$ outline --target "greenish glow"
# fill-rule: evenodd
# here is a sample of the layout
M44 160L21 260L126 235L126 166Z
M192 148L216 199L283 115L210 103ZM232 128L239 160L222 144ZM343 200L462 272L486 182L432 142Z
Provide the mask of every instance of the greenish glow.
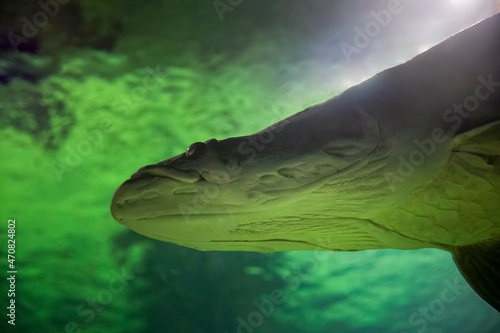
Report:
M192 297L199 298L211 288L223 302L222 307L233 308L230 319L214 317L212 321L226 322L228 330L237 326L236 318L254 312L253 300L268 299L274 289L283 291L286 302L276 306L275 313L263 327L288 327L306 332L323 332L343 324L355 331L368 327L407 330L409 317L418 305L427 306L444 287L444 281L460 277L447 253L432 250L416 251L370 251L358 253L325 253L312 266L308 259L315 252L292 252L284 254L202 253L132 235L112 219L107 205L117 185L143 164L155 162L182 151L193 141L248 133L277 120L269 117L267 111L278 103L290 113L302 106L287 105L259 81L250 82L250 70L234 68L228 75L213 77L178 68L143 100L122 116L109 107L119 98L130 94L130 87L140 86L145 73L142 69L119 72L111 82L82 72L78 80L59 74L42 81L39 85L56 87L44 98L48 101L62 100L72 116L51 118L52 130L41 134L41 140L8 125L1 130L0 153L9 157L2 162L1 175L3 183L2 209L18 220L19 264L22 273L18 285L24 300L19 299L19 314L30 317L20 325L29 329L30 322L43 324L46 330L61 331L66 321L74 321L88 332L105 332L109 326L120 327L121 332L137 332L164 323L158 318L148 325L145 319L155 307L161 307L170 298L189 321L204 311L191 313L184 296L191 284L178 291L184 278L204 286ZM114 272L123 269L136 277L123 291L113 296L113 301L88 324L75 310L81 303L107 289ZM102 142L92 145L91 152L58 178L53 163L64 163L73 150L99 127L101 120L109 120L113 130L103 134ZM467 288L437 321L442 325L450 325L447 319L455 314L454 308L473 313L478 323L493 320L485 305ZM65 138L55 142L56 148L49 150L42 145L47 136L57 137L67 123L73 123ZM247 75L248 80L232 83L241 75ZM224 275L235 283L219 283ZM165 316L173 321L177 317L166 310ZM233 267L229 274L224 271ZM16 89L9 85L5 89Z
M407 251L367 251L358 253L296 252L270 254L202 252L152 240L129 231L114 221L109 212L109 203L115 189L138 168L183 152L193 142L252 133L339 92L336 78L329 77L317 82L326 67L293 50L307 48L290 39L287 28L271 27L256 32L246 47L239 44L250 30L243 20L230 38L208 43L197 36L198 31L178 31L172 28L176 17L192 17L193 28L212 8L177 7L156 2L123 25L124 32L110 51L80 48L53 51L60 60L60 68L34 82L18 77L0 86L0 168L1 190L0 253L5 264L7 218L16 218L16 263L18 267L16 328L7 327L5 313L0 322L0 332L64 332L67 324L73 322L85 333L123 332L236 332L239 316L245 320L257 310L255 303L261 303L282 292L283 302L273 304L273 312L255 332L412 332L423 326L409 323L410 316L417 311L416 320L422 320L419 308L435 305L448 281L464 283L447 253L435 250ZM499 316L474 294L468 286L427 325L445 332L498 332L500 325ZM89 1L84 9L86 20L107 31L120 16L112 6ZM134 11L142 8L144 2L128 1L126 5ZM204 28L218 30L222 22L208 20ZM89 299L101 300L97 311L88 304ZM244 3L233 14L236 22L244 10ZM117 274L124 278L124 285L112 284ZM253 8L260 17L265 11L260 3ZM3 274L0 288L3 294L8 288ZM154 81L148 79L158 65L160 70ZM143 91L145 77L151 88ZM287 5L276 4L283 13ZM269 26L275 21L263 19ZM2 296L0 306L7 306Z

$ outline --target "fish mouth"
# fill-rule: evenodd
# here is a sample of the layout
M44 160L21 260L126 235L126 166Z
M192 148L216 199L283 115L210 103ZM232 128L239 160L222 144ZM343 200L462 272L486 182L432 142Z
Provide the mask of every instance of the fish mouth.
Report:
M128 227L130 223L143 222L160 217L169 222L183 218L186 214L200 218L211 219L221 215L238 215L251 212L264 211L281 204L281 200L288 200L297 192L302 191L313 183L302 184L298 183L291 185L286 182L291 178L284 177L275 171L272 177L269 172L264 176L247 175L239 178L216 182L217 179L207 179L203 176L204 170L200 171L189 169L184 170L162 162L142 167L136 172L116 190L111 203L111 213L115 220ZM276 185L265 183L259 184L263 178L269 179L271 177L285 183Z
M144 178L153 177L157 177L170 178L180 182L189 183L194 183L199 181L204 180L200 173L194 170L180 170L170 167L166 165L161 165L156 164L152 165L149 165L141 168L130 177L130 179Z

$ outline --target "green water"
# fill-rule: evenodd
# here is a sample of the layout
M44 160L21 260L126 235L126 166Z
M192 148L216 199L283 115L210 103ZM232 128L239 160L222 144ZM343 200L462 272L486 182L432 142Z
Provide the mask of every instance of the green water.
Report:
M192 142L249 134L334 95L366 75L360 68L370 73L400 61L384 52L372 57L380 61L369 68L362 60L349 66L331 43L338 43L340 31L352 31L348 17L362 17L360 9L384 8L386 2L343 1L334 6L331 2L234 1L221 17L212 1L131 1L102 3L94 1L60 3L57 12L25 43L20 43L16 54L7 42L1 42L0 73L0 180L0 227L2 332L298 332L500 332L500 316L473 293L459 274L448 253L435 250L403 251L384 250L353 253L296 252L265 254L237 252L201 252L145 238L125 229L111 218L108 206L115 189L140 167L182 153ZM4 33L11 31L22 37L22 16L31 21L41 9L37 3L8 4L0 16ZM9 219L15 219L15 326L8 324L9 295L7 249Z

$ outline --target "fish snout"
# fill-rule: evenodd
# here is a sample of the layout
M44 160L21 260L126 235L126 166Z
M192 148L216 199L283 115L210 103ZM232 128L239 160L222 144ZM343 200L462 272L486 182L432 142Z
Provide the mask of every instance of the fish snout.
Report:
M179 186L188 186L203 179L199 173L193 170L184 171L175 169L164 165L155 164L146 166L140 169L135 173L117 189L113 196L110 207L113 218L118 222L128 227L130 222L147 218L151 216L160 215L163 206L169 206L168 197L177 190ZM171 205L176 206L172 201Z
M152 184L160 178L158 177L136 177L126 181L115 191L111 203L111 214L116 221L126 226L127 226L130 216L129 212L139 201L151 199L158 197L158 193L153 190L141 190L141 188L145 188Z

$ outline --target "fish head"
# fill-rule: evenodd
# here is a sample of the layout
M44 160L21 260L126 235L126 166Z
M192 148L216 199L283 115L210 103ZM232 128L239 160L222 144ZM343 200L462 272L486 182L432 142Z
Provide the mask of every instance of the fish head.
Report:
M297 228L293 231L287 228L287 220L301 220L330 204L328 197L307 202L307 197L316 189L329 181L363 169L368 162L367 156L377 147L379 134L376 121L367 112L356 110L342 114L333 119L324 112L325 105L319 105L297 114L253 135L193 143L184 153L164 161L141 168L119 187L112 198L111 211L115 220L138 233L153 238L201 250L239 250L263 252L286 250L311 250L317 247L304 241L307 227Z

